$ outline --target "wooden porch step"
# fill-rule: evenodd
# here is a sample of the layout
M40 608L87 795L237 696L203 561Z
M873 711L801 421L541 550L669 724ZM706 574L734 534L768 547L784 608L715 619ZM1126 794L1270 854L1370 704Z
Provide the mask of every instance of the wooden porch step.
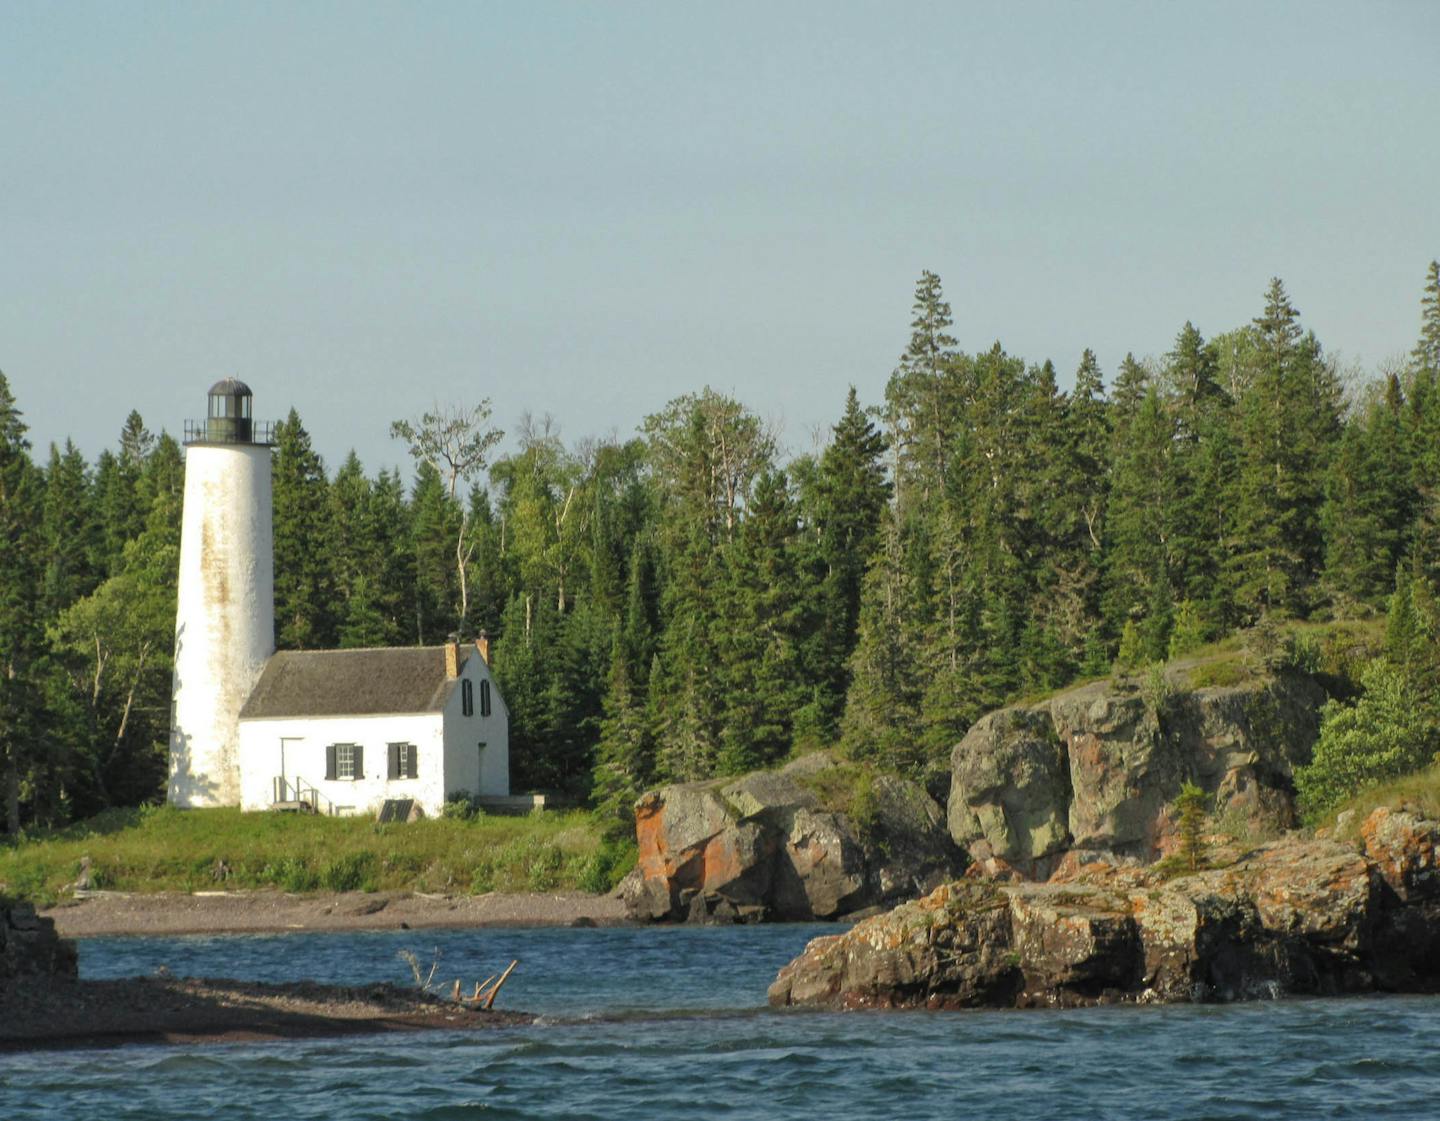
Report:
M277 812L306 813L314 813L314 806L309 801L292 800L290 801L280 801L272 802L271 809Z

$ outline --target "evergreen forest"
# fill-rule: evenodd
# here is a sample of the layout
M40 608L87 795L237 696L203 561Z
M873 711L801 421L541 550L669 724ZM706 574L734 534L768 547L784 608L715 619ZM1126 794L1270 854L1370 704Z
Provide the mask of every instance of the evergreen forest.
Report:
M1421 294L1418 341L1405 361L1366 376L1344 371L1306 326L1279 279L1261 295L1252 321L1208 337L1187 321L1167 353L1103 368L1087 350L1066 392L1051 362L958 348L939 276L921 274L907 343L878 403L838 392L828 443L814 454L786 455L777 433L743 403L707 388L661 403L628 440L566 440L544 419L524 418L502 447L485 403L392 426L416 470L370 473L355 455L327 466L294 410L277 428L274 462L276 644L282 649L429 644L486 631L512 719L512 785L592 806L621 826L636 795L654 783L742 772L820 746L942 786L950 748L979 715L1014 698L1173 657L1242 629L1283 620L1389 617L1387 659L1364 677L1365 697L1433 751L1440 714L1440 264L1430 263ZM112 807L164 800L184 448L131 412L114 446L92 461L70 442L41 454L29 444L21 403L0 375L0 783L6 831L64 823ZM1344 734L1366 737L1364 709L1349 709Z

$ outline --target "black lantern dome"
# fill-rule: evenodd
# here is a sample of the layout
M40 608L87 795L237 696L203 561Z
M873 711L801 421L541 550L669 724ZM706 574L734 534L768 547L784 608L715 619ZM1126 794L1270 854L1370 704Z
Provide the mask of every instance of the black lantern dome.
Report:
M257 424L253 419L253 393L247 384L236 378L228 377L220 380L210 387L207 397L207 416L203 422L186 422L186 443L255 444L270 445L272 426L268 423Z

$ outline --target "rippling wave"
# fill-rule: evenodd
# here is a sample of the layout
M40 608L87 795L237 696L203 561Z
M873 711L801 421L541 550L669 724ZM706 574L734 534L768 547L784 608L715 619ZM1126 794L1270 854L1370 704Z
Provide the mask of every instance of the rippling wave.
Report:
M1440 1116L1439 999L1418 997L1280 1001L1228 1006L1131 1007L1042 1012L780 1013L763 1009L764 986L817 929L784 926L711 930L511 930L95 940L82 944L82 974L93 977L147 974L162 964L175 973L276 980L303 977L349 983L409 979L397 949L440 955L439 977L474 981L513 956L522 961L501 1002L544 1014L536 1026L479 1032L405 1033L334 1040L36 1053L0 1057L0 1119L351 1119L551 1118L946 1119L1126 1118L1174 1121L1356 1117L1402 1121Z

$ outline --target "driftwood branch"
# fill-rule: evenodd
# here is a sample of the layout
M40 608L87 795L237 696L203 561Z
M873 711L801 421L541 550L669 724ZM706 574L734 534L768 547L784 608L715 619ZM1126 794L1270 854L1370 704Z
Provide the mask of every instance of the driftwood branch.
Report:
M491 1009L500 989L518 964L518 959L512 961L489 991L483 1006L486 1010Z

